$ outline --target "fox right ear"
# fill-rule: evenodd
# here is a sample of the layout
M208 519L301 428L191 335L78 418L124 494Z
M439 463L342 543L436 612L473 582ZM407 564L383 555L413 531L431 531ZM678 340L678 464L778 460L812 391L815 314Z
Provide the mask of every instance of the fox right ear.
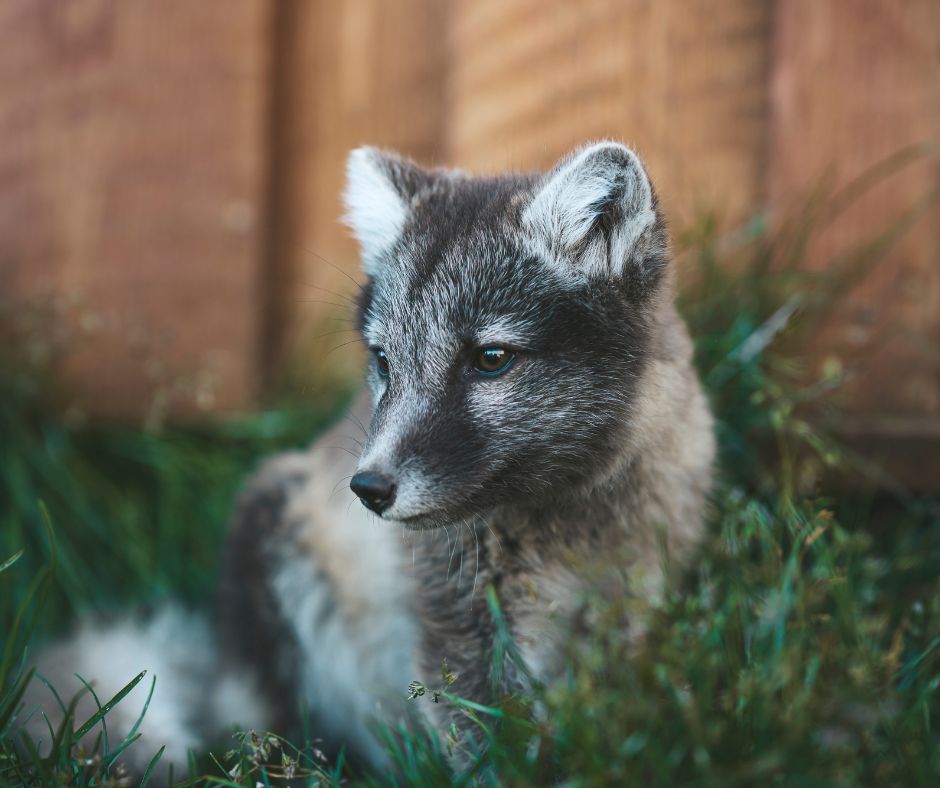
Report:
M372 147L360 147L350 152L346 166L347 181L344 197L346 209L344 220L360 243L364 272L370 276L376 274L383 256L398 240L410 214L412 198L431 183L431 175L414 163L398 156Z
M663 265L663 251L661 241L655 232L657 217L652 187L644 167L635 153L624 145L609 140L583 146L565 159L543 178L522 216L523 223L549 259L590 277L609 276L648 283L656 278Z

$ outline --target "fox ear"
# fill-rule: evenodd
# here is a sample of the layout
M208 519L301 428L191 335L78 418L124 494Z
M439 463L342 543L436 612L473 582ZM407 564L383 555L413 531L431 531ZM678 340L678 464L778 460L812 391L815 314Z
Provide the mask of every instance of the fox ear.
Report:
M430 185L431 175L415 164L396 155L370 147L361 147L350 151L346 168L347 181L344 196L346 211L343 219L360 243L363 267L368 275L373 276L378 271L383 254L391 249L400 236L411 210L411 201L418 192Z
M589 276L624 276L645 278L654 271L642 271L642 266L661 268L664 242L654 230L657 224L652 187L644 168L636 154L622 144L605 141L583 147L561 161L545 176L522 215L522 221L548 258L561 264L572 266ZM640 265L640 271L630 269L631 264ZM648 261L642 259L648 252L653 252Z

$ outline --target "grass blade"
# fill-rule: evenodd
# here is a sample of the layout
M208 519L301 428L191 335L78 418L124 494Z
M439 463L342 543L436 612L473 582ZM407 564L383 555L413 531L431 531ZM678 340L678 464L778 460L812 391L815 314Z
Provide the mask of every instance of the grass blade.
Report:
M167 745L163 745L152 758L148 764L140 783L140 788L145 788L149 782L156 766L163 754Z
M156 680L156 675L152 680L150 689L141 712L137 719L121 743L110 756L108 760L108 769L112 765L117 758L128 746L139 738L138 730L147 712L154 692Z
M75 740L81 739L86 734L115 706L128 694L133 690L146 674L146 671L142 671L115 695L83 724L79 729L75 731Z
M0 573L8 569L12 566L23 556L25 552L25 548L21 548L21 549L4 561L0 566Z

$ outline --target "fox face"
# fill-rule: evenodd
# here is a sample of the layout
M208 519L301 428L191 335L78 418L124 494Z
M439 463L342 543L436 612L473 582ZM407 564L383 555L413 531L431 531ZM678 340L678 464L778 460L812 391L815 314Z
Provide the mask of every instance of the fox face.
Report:
M623 145L607 142L587 146L564 159L547 175L474 178L453 171L427 171L406 160L368 148L353 151L348 162L347 220L360 242L367 281L360 296L360 330L371 355L368 377L375 411L351 487L366 506L386 518L418 529L471 520L501 506L549 506L554 496L601 482L629 446L633 400L651 349L658 306L668 294L667 245L653 190L639 159Z

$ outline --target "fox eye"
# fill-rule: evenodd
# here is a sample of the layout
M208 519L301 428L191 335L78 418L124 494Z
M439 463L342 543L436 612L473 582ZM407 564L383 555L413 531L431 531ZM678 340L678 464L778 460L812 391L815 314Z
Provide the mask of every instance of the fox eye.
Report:
M390 366L385 351L380 348L373 351L375 358L377 372L380 378L387 378L390 371Z
M506 372L512 365L516 355L505 348L494 346L479 348L476 353L473 364L474 368L479 374L490 377L498 376Z

